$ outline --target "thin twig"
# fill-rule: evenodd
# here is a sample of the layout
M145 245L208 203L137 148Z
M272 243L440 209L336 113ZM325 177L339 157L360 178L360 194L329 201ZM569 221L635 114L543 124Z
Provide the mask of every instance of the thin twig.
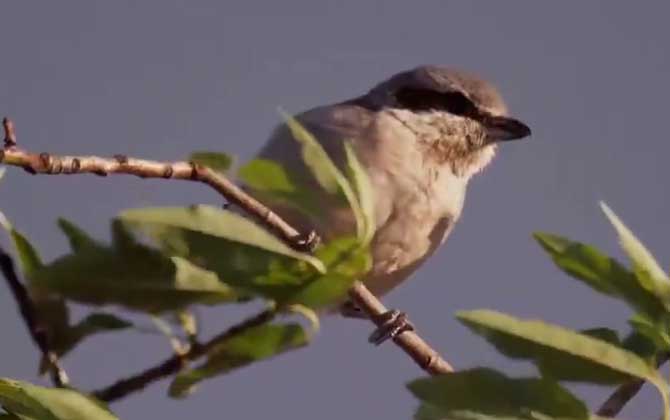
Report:
M191 346L189 350L184 353L175 355L142 372L117 382L109 386L94 392L92 394L99 399L106 402L112 402L120 399L130 394L141 390L148 385L154 382L179 372L189 362L197 359L203 356L223 342L253 327L259 326L272 320L277 313L273 310L266 310L232 327L203 344L195 344Z
M69 380L67 374L60 365L57 354L50 348L47 330L44 327L39 321L35 306L26 289L20 280L16 272L12 258L4 249L0 248L0 268L11 290L18 307L20 313L24 321L32 339L42 353L44 360L46 360L52 381L56 387L64 387L68 385Z
M637 395L645 383L645 380L639 379L632 380L633 381L620 385L600 407L596 413L598 416L607 417L616 417L630 400ZM670 359L670 353L663 353L658 357L657 364L657 368L661 366Z
M306 235L299 232L267 207L249 195L221 174L192 162L162 162L132 158L122 155L106 158L95 156L58 156L47 153L31 153L18 148L13 123L5 117L3 124L5 131L5 147L0 152L0 163L20 167L32 174L48 174L52 175L90 173L102 176L117 174L134 175L143 178L154 178L177 179L204 183L215 190L230 202L238 206L293 247L308 251L319 240L313 231ZM423 369L432 374L438 374L452 372L452 367L433 349L413 331L405 331L394 338L394 342L400 347ZM351 298L374 323L387 308L359 281L349 292ZM167 368L175 369L166 360Z

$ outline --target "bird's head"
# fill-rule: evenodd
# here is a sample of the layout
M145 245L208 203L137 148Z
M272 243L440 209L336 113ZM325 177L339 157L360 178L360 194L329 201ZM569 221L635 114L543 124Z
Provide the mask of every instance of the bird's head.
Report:
M397 119L408 129L414 132L418 141L426 148L426 155L442 164L449 164L455 172L470 175L479 171L488 164L494 155L497 143L528 137L531 133L530 128L522 122L509 116L506 105L496 88L490 83L466 72L438 66L422 66L395 75L373 88L362 100L374 111L387 113Z

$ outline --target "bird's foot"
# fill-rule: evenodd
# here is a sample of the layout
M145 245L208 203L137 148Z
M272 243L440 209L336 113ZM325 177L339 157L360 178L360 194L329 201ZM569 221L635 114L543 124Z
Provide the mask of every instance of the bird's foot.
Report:
M406 331L411 331L415 330L414 325L409 320L405 313L394 309L395 310L390 310L378 316L377 321L381 322L376 330L369 336L368 341L377 346L390 339L392 339Z

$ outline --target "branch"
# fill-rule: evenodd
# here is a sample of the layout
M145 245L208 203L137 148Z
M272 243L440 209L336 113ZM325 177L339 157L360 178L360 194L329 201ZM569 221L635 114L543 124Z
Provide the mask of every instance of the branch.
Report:
M309 251L318 241L318 237L311 231L308 236L302 234L261 203L249 195L221 174L192 162L162 162L132 158L122 155L106 158L94 156L58 156L47 153L36 154L18 148L13 123L5 117L3 124L5 131L5 142L4 149L0 151L0 163L20 167L32 174L66 175L88 173L104 176L116 174L134 175L143 178L154 178L177 179L204 183L212 188L230 202L235 204L294 248ZM405 331L394 338L394 342L400 347L423 369L432 374L450 373L454 369L433 349L413 331ZM385 306L359 281L349 291L350 297L370 319L375 323L386 310Z
M630 382L620 385L614 392L601 406L596 413L598 416L607 417L613 417L617 416L627 403L635 397L645 383L645 381L641 379L637 379ZM657 367L662 366L666 361L670 360L670 353L662 353L657 360Z
M393 338L393 341L408 355L413 359L415 363L428 373L434 375L449 373L454 371L453 367L445 360L427 343L414 331L410 330L401 333ZM356 281L349 291L349 296L352 300L368 317L373 322L379 327L383 326L384 322L381 315L385 314L388 310L373 293L372 294L364 284Z
M189 350L184 353L175 355L142 372L117 382L109 386L92 393L96 398L106 402L112 402L120 399L130 394L141 390L151 383L177 373L186 366L187 362L195 360L203 356L223 342L245 331L250 328L258 326L270 321L276 316L275 310L266 310L254 316L245 320L222 333L214 337L204 344L198 344L194 343Z
M32 153L18 148L13 122L7 118L3 118L3 127L5 132L4 147L0 152L0 163L23 168L27 172L33 174L59 175L92 174L103 176L118 174L133 175L142 178L153 178L176 179L203 183L214 189L231 203L236 204L290 245L304 250L317 242L313 233L306 238L272 211L249 195L231 181L219 173L201 165L191 162L163 162L130 158L124 155L116 155L111 158L92 156L58 156L47 153Z
M48 367L52 381L56 387L63 387L67 386L69 381L66 373L60 365L57 354L50 348L47 331L39 322L36 309L26 289L19 279L15 269L13 261L10 255L6 253L4 249L0 248L0 268L9 286L22 317L33 341L41 351L43 359L47 361Z

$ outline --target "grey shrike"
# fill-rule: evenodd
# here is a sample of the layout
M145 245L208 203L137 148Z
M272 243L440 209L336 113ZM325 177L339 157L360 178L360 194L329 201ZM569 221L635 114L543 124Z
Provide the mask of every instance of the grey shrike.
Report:
M374 192L376 231L371 247L373 262L372 269L362 281L377 296L388 292L410 276L449 236L462 211L468 181L490 163L495 154L498 143L528 137L531 132L528 126L516 119L509 117L505 103L493 85L469 73L439 66L422 66L395 75L375 86L365 95L339 103L313 108L295 117L315 136L338 166L344 161L343 141L348 139L368 173ZM346 204L335 202L324 193L316 199L323 217L312 220L278 203L267 202L279 215L302 230L315 229L325 239L355 231L353 218ZM320 194L319 189L301 159L298 144L283 124L277 128L268 142L259 153L259 157L278 161L288 170L294 180Z

